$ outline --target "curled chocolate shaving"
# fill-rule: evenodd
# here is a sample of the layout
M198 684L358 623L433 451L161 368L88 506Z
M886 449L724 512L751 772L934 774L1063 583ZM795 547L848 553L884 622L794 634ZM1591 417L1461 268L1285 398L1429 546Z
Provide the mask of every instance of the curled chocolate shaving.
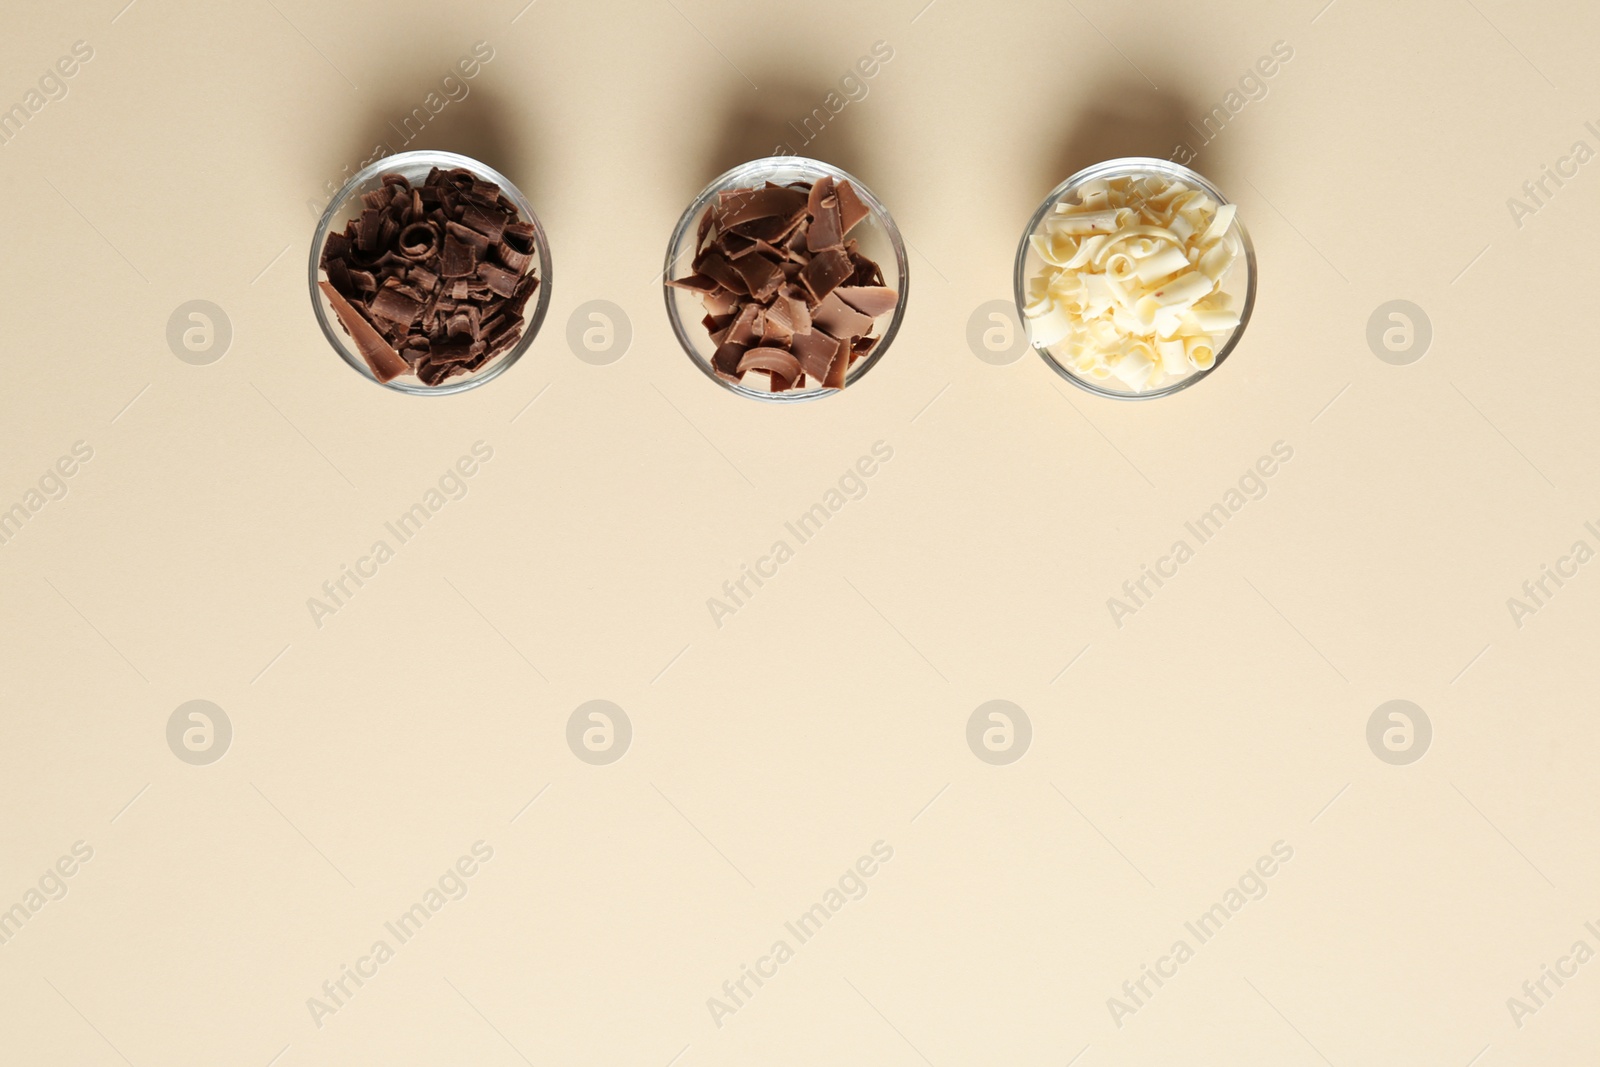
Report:
M772 376L775 391L781 391L801 375L801 363L785 349L774 347L760 347L748 350L740 359L736 369L740 374L753 370L767 373ZM779 387L780 380L783 384Z
M423 261L430 259L439 249L439 230L433 223L425 221L417 221L409 224L400 232L397 244L400 254L409 259Z
M420 187L398 174L386 175L380 188L361 195L361 211L341 232L328 235L319 262L328 279L320 284L343 328L380 382L411 372L425 385L436 386L456 375L473 372L517 343L525 329L524 312L541 282L535 272L536 231L494 183L483 181L464 169L441 171L435 168Z

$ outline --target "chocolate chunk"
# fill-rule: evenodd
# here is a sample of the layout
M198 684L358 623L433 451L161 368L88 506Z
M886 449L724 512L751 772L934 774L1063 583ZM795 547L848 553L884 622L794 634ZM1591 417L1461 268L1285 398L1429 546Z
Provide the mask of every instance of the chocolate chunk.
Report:
M371 311L374 316L407 328L416 318L422 309L422 302L401 292L398 288L386 288L378 293L371 305Z
M324 266L328 279L339 292L348 297L354 295L354 284L347 263L341 259L336 259Z
M865 315L874 318L893 310L898 303L898 295L894 290L880 286L851 286L839 286L835 291L846 304Z
M863 336L872 328L874 320L846 305L836 293L830 293L812 312L814 327L819 327L840 338Z
M705 275L699 274L692 274L686 278L673 280L668 280L666 284L672 287L705 294L709 294L719 288L719 283Z
M712 367L720 376L735 382L739 381L739 374L738 365L746 350L743 346L724 343L719 345L712 359Z
M841 342L821 330L813 330L808 332L795 335L792 346L792 350L799 360L807 375L818 380L825 378L828 370L841 350Z
M767 310L768 322L775 321L792 335L808 331L812 328L811 316L804 300L796 298L788 289L783 293L779 294Z
M859 223L870 214L870 208L861 200L849 181L839 183L836 189L842 224L843 233L848 234Z
M456 221L448 221L445 225L447 234L454 237L459 241L472 247L479 260L487 258L490 242L486 236Z
M371 252L379 248L379 237L383 220L378 210L369 207L360 217L355 236L357 247L363 251Z
M726 337L726 342L748 346L753 345L759 340L761 329L760 320L764 318L763 309L758 305L752 303L744 306L729 327L729 331Z
M520 274L527 266L531 260L531 255L517 251L507 246L503 240L491 246L491 255L513 273Z
M325 270L329 263L345 259L349 255L351 248L351 241L344 233L328 233L321 259L321 265Z
M722 204L722 212L718 223L721 228L727 230L756 220L780 217L786 220L794 217L796 213L804 210L807 199L806 194L797 190L769 185L763 188L736 191Z
M696 264L697 271L711 278L724 288L739 294L749 295L749 288L742 275L735 271L729 260L719 253L711 252L703 256Z
M841 247L843 243L843 232L837 196L829 196L821 201L814 215L812 223L807 232L806 243L808 250L814 253Z
M461 221L463 225L486 237L488 243L499 242L509 220L498 208L488 209L473 203L466 205Z
M814 301L821 301L855 272L847 254L840 249L827 249L817 254L803 269L801 276Z
M815 219L819 213L823 201L835 195L835 183L833 177L825 175L812 185L808 197L808 212Z
M719 286L714 292L702 294L702 302L708 311L714 315L731 315L737 312L741 304L741 296Z
M885 284L881 268L878 264L861 256L854 249L854 242L851 242L848 251L852 261L855 265L855 272L849 282L851 286L866 287L881 287Z
M447 278L459 278L473 274L476 268L476 253L471 245L460 242L453 234L446 235L440 274Z
M482 263L477 266L477 276L487 283L489 289L502 296L510 297L516 294L517 288L517 276L511 272L488 263Z
M531 224L518 222L507 226L502 235L502 240L509 248L522 253L531 255L534 250L536 242L535 229Z
M785 279L777 263L761 255L750 255L731 262L733 269L744 281L747 290L753 298L759 301L765 301L773 295Z
M823 379L824 386L828 388L843 389L847 381L848 371L854 357L852 347L844 342L840 342L838 351Z

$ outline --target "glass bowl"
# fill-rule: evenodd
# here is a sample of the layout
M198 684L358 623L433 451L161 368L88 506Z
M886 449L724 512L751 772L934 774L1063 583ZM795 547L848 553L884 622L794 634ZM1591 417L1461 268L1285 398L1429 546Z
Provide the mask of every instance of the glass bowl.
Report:
M1243 251L1223 277L1218 290L1230 297L1241 321L1216 343L1213 364L1150 390L1136 391L1114 378L1100 380L1081 375L1062 362L1045 346L1032 345L1046 363L1065 379L1095 395L1126 400L1143 400L1169 396L1194 385L1219 369L1240 341L1252 315L1257 285L1255 252L1247 231L1236 214L1228 234L1237 237ZM1210 181L1187 167L1158 158L1128 157L1100 163L1075 174L1050 193L1030 219L1019 246L1014 268L1014 296L1019 318L1027 330L1028 283L1046 263L1031 242L1059 203L1078 203L1078 192L1089 182L1106 179L1156 177L1198 188L1221 205L1231 203Z
M324 336L344 361L367 379L396 391L413 395L449 395L477 387L503 374L528 350L539 331L548 310L551 288L551 257L547 237L531 205L516 186L492 168L469 157L443 151L421 150L398 153L377 161L354 175L331 201L320 218L311 246L308 272L311 301ZM411 372L384 382L380 382L343 328L319 283L325 276L319 264L330 233L342 232L349 221L360 215L361 195L381 189L385 175L399 174L419 188L435 166L441 170L464 169L480 179L498 185L502 194L516 205L522 221L532 225L539 286L523 312L523 334L513 346L474 371L445 379L439 386L426 386Z
M899 294L894 309L878 316L873 329L879 339L872 351L848 368L845 389L857 382L881 360L898 332L907 305L908 263L903 239L886 207L864 184L844 170L817 160L796 156L773 156L749 162L730 170L713 181L691 203L676 226L669 243L662 280L668 316L681 346L698 368L721 387L740 395L768 402L803 402L838 393L841 389L822 387L798 389L775 393L726 380L714 371L711 360L717 348L701 320L707 314L698 294L665 284L690 273L697 249L699 223L720 191L761 186L767 181L781 186L796 182L813 183L824 177L850 182L870 213L850 231L849 238L858 242L860 254L881 266L885 285Z

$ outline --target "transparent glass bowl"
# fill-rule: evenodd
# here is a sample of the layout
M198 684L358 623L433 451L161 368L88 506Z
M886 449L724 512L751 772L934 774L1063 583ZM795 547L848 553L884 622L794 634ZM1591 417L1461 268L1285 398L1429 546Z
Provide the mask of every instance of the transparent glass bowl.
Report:
M849 181L871 213L848 234L859 243L859 253L880 265L885 285L898 293L896 307L878 318L874 331L879 339L873 350L850 367L846 379L846 390L880 362L898 332L907 306L908 264L903 238L888 211L870 189L844 170L817 160L796 156L774 156L748 162L723 174L704 189L683 214L672 235L667 251L663 282L667 311L674 331L685 352L707 377L732 393L768 402L804 402L845 391L822 387L771 393L718 377L710 362L717 347L702 323L706 311L698 294L666 285L667 281L689 275L695 254L699 222L720 191L761 186L765 182L783 185L795 182L814 182L828 175L836 181Z
M422 150L398 153L371 164L352 177L327 206L317 226L311 246L308 274L311 301L323 334L345 362L369 380L396 391L414 395L445 395L459 393L484 384L508 370L530 348L547 314L551 290L551 255L546 235L531 205L517 187L497 171L474 159L450 152ZM524 312L524 332L515 345L473 372L450 378L438 386L428 386L409 373L381 383L344 329L318 283L326 278L319 265L330 232L342 232L349 221L360 215L361 195L380 189L385 175L399 174L416 186L421 186L435 166L441 170L464 169L483 180L495 183L534 229L539 286Z
M1075 202L1078 191L1088 182L1099 179L1157 176L1202 190L1221 206L1230 202L1210 181L1187 167L1159 158L1127 157L1104 162L1078 172L1050 193L1031 218L1019 244L1014 271L1014 296L1019 319L1027 330L1028 283L1046 263L1033 248L1029 238L1042 231L1044 223L1059 202ZM1256 293L1256 261L1253 246L1244 226L1237 215L1229 232L1238 237L1244 252L1223 279L1220 291L1231 296L1241 319L1238 325L1217 344L1213 365L1154 389L1136 392L1114 379L1098 380L1079 375L1041 346L1033 346L1044 361L1065 379L1095 395L1126 400L1145 400L1168 396L1197 384L1220 368L1242 338L1251 317Z

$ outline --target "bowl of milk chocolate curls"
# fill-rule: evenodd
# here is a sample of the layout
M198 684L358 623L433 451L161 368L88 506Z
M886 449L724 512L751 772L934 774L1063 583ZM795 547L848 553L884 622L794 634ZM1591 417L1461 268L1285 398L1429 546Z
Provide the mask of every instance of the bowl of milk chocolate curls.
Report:
M839 392L856 381L882 357L898 329L906 302L907 266L903 240L883 204L856 179L836 167L801 157L786 156L755 160L714 180L686 210L669 244L665 274L668 315L684 350L707 376L729 390L751 398L770 401L809 400Z
M528 349L541 324L549 302L550 255L545 235L528 201L508 180L483 164L452 153L421 151L390 156L359 172L327 206L313 242L310 268L312 301L325 336L347 363L371 380L403 393L435 395L458 392L480 385L508 369Z

